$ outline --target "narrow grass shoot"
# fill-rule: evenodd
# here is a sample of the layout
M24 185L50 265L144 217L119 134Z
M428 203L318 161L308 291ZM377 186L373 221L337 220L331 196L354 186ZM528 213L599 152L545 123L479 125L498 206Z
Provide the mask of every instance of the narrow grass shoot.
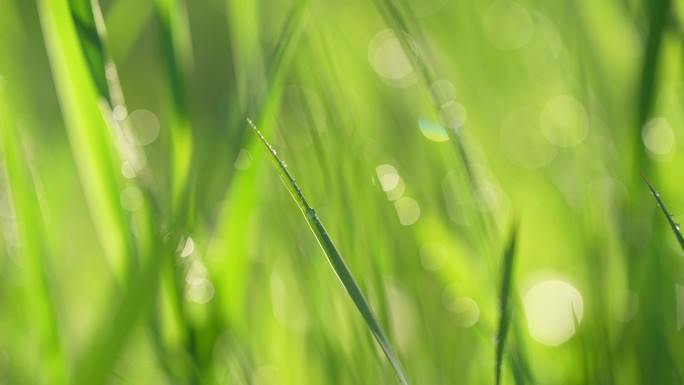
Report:
M497 385L501 384L501 376L504 353L505 346L512 315L511 306L512 301L511 296L513 276L513 267L515 252L515 248L517 233L515 225L511 231L509 241L504 253L500 295L501 311L497 336L496 351L496 378L495 380Z
M192 187L190 180L193 152L193 134L190 126L189 113L187 103L186 81L188 72L192 66L191 37L187 18L186 1L166 0L157 0L156 5L160 16L162 45L164 49L165 58L164 62L169 95L168 105L171 121L171 146L173 150L171 162L172 190L172 206L176 215L187 217L188 201Z
M390 362L401 384L408 385L408 380L400 361L396 353L374 313L346 264L316 213L305 198L288 169L286 164L278 157L276 152L250 119L246 120L269 152L274 166L281 180L295 201L305 218L333 269L352 300L364 319L367 325Z
M673 216L667 209L664 203L661 198L659 193L650 182L644 174L640 174L655 198L658 204L666 218L679 244L684 252L684 237L682 236L680 224L676 223Z

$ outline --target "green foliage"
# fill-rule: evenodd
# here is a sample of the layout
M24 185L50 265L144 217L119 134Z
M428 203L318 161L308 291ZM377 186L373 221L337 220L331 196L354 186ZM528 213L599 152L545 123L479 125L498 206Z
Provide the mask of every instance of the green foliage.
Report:
M604 384L682 383L684 355L684 242L678 224L684 211L680 166L684 160L684 78L681 71L684 12L671 0L594 2L391 0L333 2L328 0L92 0L5 0L0 7L0 323L0 383L91 384L378 384L382 383L463 384ZM650 175L669 207L648 180L654 203L638 173ZM243 123L249 116L271 144ZM278 186L269 157L287 188Z
M314 235L324 252L331 266L360 313L397 374L401 384L408 384L405 373L397 356L384 331L346 264L343 258L339 253L323 224L314 210L309 204L282 160L278 157L276 152L254 125L252 121L248 119L248 123L258 136L272 157L274 165L283 183L295 201L302 214L305 218ZM503 292L507 293L508 287Z

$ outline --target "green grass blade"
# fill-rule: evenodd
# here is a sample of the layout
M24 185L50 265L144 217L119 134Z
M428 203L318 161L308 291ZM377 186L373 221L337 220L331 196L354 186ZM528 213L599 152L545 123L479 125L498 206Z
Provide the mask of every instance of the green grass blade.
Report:
M28 313L32 321L31 330L37 334L43 375L39 383L60 384L66 382L66 369L60 341L57 318L46 276L45 257L46 251L43 217L31 170L26 161L18 129L13 119L4 90L4 79L0 76L0 136L9 179L9 185L18 229L23 267L24 283Z
M642 149L642 140L641 131L653 109L658 90L658 67L662 61L661 54L666 28L671 11L671 0L653 0L644 3L648 17L648 32L644 49L643 60L641 66L641 72L638 97L638 107L636 110L636 127L637 131L634 136L634 146L636 159L632 162L636 165L648 164L646 154Z
M511 308L511 291L513 276L513 267L515 251L516 236L517 230L513 226L508 244L504 253L502 279L500 299L501 303L501 314L499 322L499 326L497 335L496 354L496 384L501 384L501 372L504 354L504 350L512 315Z
M73 154L96 231L111 266L117 276L121 280L127 273L131 247L131 237L128 216L119 203L122 188L121 163L116 154L116 147L112 139L112 134L103 116L99 93L89 74L88 66L82 53L68 0L38 0L38 9L41 19L41 25L55 85Z
M363 317L366 323L390 362L401 384L408 385L408 380L400 361L385 333L346 264L314 210L309 204L288 170L286 164L277 156L276 152L256 127L248 118L247 121L271 155L274 167L305 218L333 269L352 300Z
M667 209L658 192L649 181L644 174L641 174L642 177L654 196L658 204L665 216L679 244L684 252L684 237L683 237L680 229L680 225L674 221L673 216Z
M106 60L105 55L103 55L104 49L102 40L97 30L95 17L92 11L90 0L69 0L69 4L73 21L78 35L81 48L89 69L98 91L101 97L106 98L111 105L111 101L107 85L107 79L104 71Z
M180 238L180 233L177 229L168 233L163 241L158 233L154 235L155 239L150 242L151 248L147 253L150 257L139 274L133 277L112 309L111 314L99 327L76 366L73 383L79 385L102 384L106 383L112 368L121 352L125 348L127 339L143 314L151 308L163 267L164 261L174 260L174 254ZM154 232L155 221L150 221L147 225L149 231ZM119 292L115 286L113 293Z
M171 140L173 155L171 160L172 194L172 206L176 216L186 217L188 206L187 200L191 192L192 185L190 179L193 154L193 134L191 128L187 100L186 78L192 64L191 39L185 1L171 0L157 0L156 4L160 19L162 44L165 56L165 74L169 85L168 94L170 98L168 107L171 115Z
M129 57L137 41L141 38L145 26L149 23L152 18L154 7L153 0L119 0L110 5L106 17L106 23L110 30L116 31L118 38L110 41L112 53L119 60L124 60Z
M102 108L102 114L109 127L117 151L121 159L125 161L134 172L141 185L150 193L154 192L151 174L144 161L147 157L143 148L134 144L125 137L125 132L133 132L136 127L132 127L128 119L111 120L112 112L122 108L124 111L128 111L119 77L119 71L113 59L109 49L110 41L107 36L107 31L99 1L71 0L70 6L77 29L83 53L88 62L92 81L97 85L100 97L108 101L108 108ZM104 81L104 86L99 86ZM95 62L99 65L91 65Z

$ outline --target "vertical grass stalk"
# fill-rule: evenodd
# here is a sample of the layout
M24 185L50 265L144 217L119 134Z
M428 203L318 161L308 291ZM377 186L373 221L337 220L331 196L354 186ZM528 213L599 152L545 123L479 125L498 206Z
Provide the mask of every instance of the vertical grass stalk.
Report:
M2 76L0 79L0 138L4 155L20 244L19 253L22 258L23 283L31 330L36 334L43 375L38 382L48 384L66 384L66 365L62 351L57 318L54 304L51 297L46 275L46 259L45 231L39 200L32 176L32 172L25 158L18 128L13 120L12 113L7 103Z
M128 216L120 205L121 179L121 162L117 157L110 130L102 115L98 90L90 77L88 67L81 48L68 0L37 0L38 8L45 42L57 93L64 118L70 143L96 232L112 269L120 280L124 281L129 269L127 258L132 240L129 225Z
M495 381L497 385L501 384L501 376L504 351L507 336L512 314L511 305L512 302L511 297L512 293L513 267L515 251L516 235L515 225L511 231L509 242L504 253L500 296L501 312L496 342L496 370Z

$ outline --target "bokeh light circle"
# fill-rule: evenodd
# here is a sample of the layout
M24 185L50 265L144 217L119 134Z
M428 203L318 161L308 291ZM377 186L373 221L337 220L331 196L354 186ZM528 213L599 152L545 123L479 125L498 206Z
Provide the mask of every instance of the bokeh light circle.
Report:
M527 292L524 298L524 306L530 334L536 341L549 346L556 346L566 342L575 332L575 322L582 322L584 306L582 296L576 288L563 280L553 279L539 282Z
M550 99L542 109L540 115L540 127L545 138L551 143L559 147L567 148L575 146L583 142L587 135L589 130L589 121L587 113L584 107L575 97L568 95L561 95Z
M484 32L489 41L495 46L503 50L515 50L524 46L532 37L534 30L534 26L532 17L526 9L516 2L508 0L499 0L491 4L485 12L483 19L483 24Z

